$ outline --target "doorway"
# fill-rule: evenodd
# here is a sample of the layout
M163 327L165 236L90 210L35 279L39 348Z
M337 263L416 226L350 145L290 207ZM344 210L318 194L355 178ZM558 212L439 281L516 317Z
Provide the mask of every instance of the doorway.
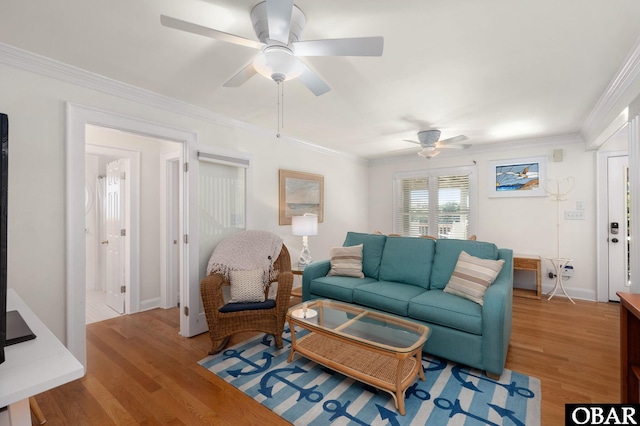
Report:
M608 157L607 167L608 201L608 275L609 301L620 301L617 292L630 292L630 271L629 267L630 243L629 229L630 213L629 182L629 161L628 156Z
M165 308L177 306L180 290L182 264L178 239L182 215L181 180L179 172L182 159L179 143L97 126L87 126L85 168L88 187L95 181L94 206L86 217L86 272L87 276L86 323L159 307ZM158 248L164 244L162 233L169 228L173 247L159 256ZM170 173L170 198L164 196L167 178L162 162L167 159L171 160ZM171 282L161 280L161 271L171 270ZM172 212L168 219L159 213L168 209ZM165 294L171 295L172 301L167 302Z
M629 195L629 160L627 151L598 152L597 165L598 210L597 219L597 251L598 265L597 300L602 302L613 301L619 301L616 291L629 292L630 280L630 252L629 223L631 215Z
M86 273L86 324L97 322L116 317L125 312L125 304L124 295L118 295L120 300L115 301L109 305L107 297L110 289L113 294L113 286L108 285L113 279L113 273L109 274L108 259L108 252L119 248L118 264L122 269L124 275L124 259L125 251L120 247L124 242L124 238L110 239L108 235L108 225L106 213L113 210L113 206L109 206L107 170L117 167L122 168L125 175L130 175L130 163L128 158L118 158L119 153L114 149L110 156L104 153L105 149L89 145L85 156L86 194L85 233L86 239L85 251ZM124 181L120 181L120 174L112 175L111 180L118 180L119 193L117 198L120 202L121 211L119 228L127 228L126 223L130 223L128 212L129 201L127 195ZM122 286L131 280L122 275ZM111 190L115 189L112 184Z

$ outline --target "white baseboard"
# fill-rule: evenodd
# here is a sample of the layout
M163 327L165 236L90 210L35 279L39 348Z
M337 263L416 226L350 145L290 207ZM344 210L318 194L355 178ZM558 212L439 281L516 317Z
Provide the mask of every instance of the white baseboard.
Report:
M143 300L140 303L140 312L141 312L161 307L160 302L160 296L155 298Z

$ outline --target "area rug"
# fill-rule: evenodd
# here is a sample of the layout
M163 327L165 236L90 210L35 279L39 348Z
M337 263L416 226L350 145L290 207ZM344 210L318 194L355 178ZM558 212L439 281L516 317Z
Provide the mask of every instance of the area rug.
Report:
M287 363L291 343L286 338L283 349L278 350L269 335L247 341L201 360L199 364L206 368L294 425L463 425L519 425L534 426L540 424L541 387L539 379L505 369L499 381L494 381L476 370L426 355L421 359L427 381L418 380L407 390L405 395L406 415L402 416L397 411L391 395L328 369L296 354L292 363ZM284 337L290 337L286 328Z

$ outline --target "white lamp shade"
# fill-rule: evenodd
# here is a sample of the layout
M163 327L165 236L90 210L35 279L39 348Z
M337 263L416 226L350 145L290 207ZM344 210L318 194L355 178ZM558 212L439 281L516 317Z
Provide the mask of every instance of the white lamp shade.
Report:
M317 235L318 231L318 217L315 215L306 215L302 216L292 216L292 235L299 236L308 236Z

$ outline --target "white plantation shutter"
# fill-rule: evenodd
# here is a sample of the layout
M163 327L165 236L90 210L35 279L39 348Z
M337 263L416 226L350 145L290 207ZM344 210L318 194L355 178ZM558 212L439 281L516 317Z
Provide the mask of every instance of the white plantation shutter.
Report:
M453 168L414 172L403 172L394 174L394 232L406 236L428 235L439 238L450 238L465 239L473 233L475 219L472 207L475 199L475 167Z
M437 220L439 232L438 238L446 238L467 239L470 234L469 230L470 202L469 175L438 176L438 207Z
M396 194L394 202L396 213L396 217L394 227L394 232L410 236L429 235L429 177L412 177L414 178L400 179L396 180Z

